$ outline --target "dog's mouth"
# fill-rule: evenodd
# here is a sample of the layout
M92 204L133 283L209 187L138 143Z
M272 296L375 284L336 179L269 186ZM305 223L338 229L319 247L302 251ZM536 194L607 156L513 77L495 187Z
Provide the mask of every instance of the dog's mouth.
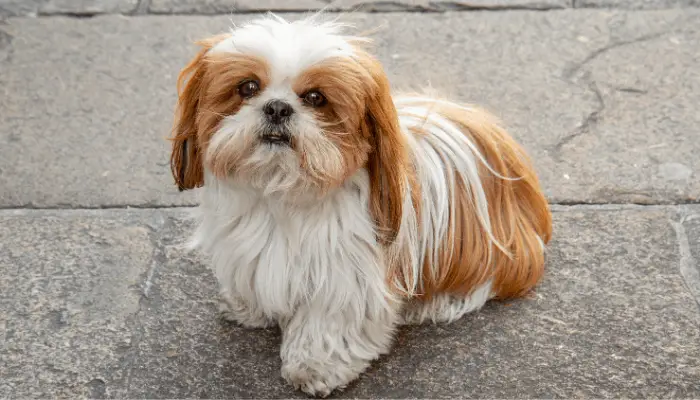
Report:
M292 147L292 135L288 130L284 129L267 129L260 134L260 142L272 146L281 146Z
M291 146L291 135L275 134L265 134L260 137L260 141L265 144L281 146Z

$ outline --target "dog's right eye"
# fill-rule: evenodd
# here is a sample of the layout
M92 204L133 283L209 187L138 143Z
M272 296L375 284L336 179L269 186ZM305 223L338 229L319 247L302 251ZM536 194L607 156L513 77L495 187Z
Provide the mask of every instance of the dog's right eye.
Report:
M259 90L259 82L252 80L248 80L240 84L238 90L240 96L245 99L253 97Z
M303 97L303 98L305 102L313 107L320 107L326 104L326 98L318 91L313 91L307 92Z

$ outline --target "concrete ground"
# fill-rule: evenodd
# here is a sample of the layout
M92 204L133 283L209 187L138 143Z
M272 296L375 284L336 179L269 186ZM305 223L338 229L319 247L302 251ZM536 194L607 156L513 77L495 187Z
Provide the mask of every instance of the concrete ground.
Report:
M278 331L248 331L215 318L216 283L203 261L179 248L192 228L184 217L196 197L176 192L167 166L176 74L194 51L192 40L220 31L264 8L291 12L322 7L356 11L345 16L362 30L376 28L376 49L397 89L429 85L462 100L482 104L500 116L533 158L554 211L554 238L549 248L546 278L532 299L494 303L454 324L401 329L393 353L376 362L369 372L337 397L434 398L700 398L700 7L699 0L592 0L356 1L346 0L0 0L0 329L0 398L103 398L301 397L279 378Z

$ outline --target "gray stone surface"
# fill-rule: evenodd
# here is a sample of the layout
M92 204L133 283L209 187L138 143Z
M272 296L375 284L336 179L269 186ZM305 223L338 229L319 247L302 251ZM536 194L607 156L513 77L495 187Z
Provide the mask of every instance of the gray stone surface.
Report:
M635 12L588 10L566 10L545 12L511 11L495 12L353 14L346 17L362 30L376 28L376 50L397 89L412 89L431 85L446 95L486 106L501 117L514 135L530 151L550 200L561 203L605 203L609 202L672 203L696 202L700 197L700 158L700 115L692 105L700 103L700 10ZM213 17L98 17L87 19L10 19L0 30L0 147L0 207L94 207L131 205L140 207L192 204L193 194L177 194L169 174L167 137L171 126L177 72L194 53L193 40L228 29L230 19L241 23L252 15Z
M50 398L103 397L106 383L127 387L131 365L137 353L138 326L136 322L140 313L142 286L155 262L150 221L157 225L159 215L150 213L89 213L73 212L51 213L7 211L0 213L0 323L4 336L0 352L0 398Z
M686 283L687 288L695 297L700 307L700 213L697 207L681 207L680 212L680 218L674 225L679 242L680 255L681 259L681 273Z
M571 0L459 0L397 0L395 1L339 0L329 2L328 8L336 10L350 10L373 11L381 12L384 11L449 11L472 10L484 9L489 10L512 9L525 9L542 10L566 8L572 5Z
M699 0L393 0L389 1L379 0L196 0L142 0L143 5L138 13L149 12L157 14L222 14L257 11L304 11L324 9L330 11L361 11L374 12L417 11L438 12L447 11L519 9L546 10L576 7L581 8L593 7L629 9L659 9L689 7L696 7L700 5ZM56 14L89 15L115 13L132 13L137 10L138 0L0 0L0 17L50 15Z
M494 303L454 324L401 328L394 349L337 398L700 398L700 205L677 205L700 201L700 113L700 10L628 11L700 6L700 0L407 0L385 1L339 0L0 0L0 332L0 398L303 398L279 378L279 333L275 330L248 330L216 319L216 284L204 261L180 248L193 226L185 220L186 209L154 209L195 203L194 193L178 194L168 171L168 133L172 119L176 74L194 52L193 41L255 16L227 14L267 9L286 11L316 9L369 11L344 16L362 31L375 30L376 50L397 90L430 86L454 98L481 104L498 114L531 154L550 200L556 203L664 203L668 206L554 205L555 238L550 246L546 278L532 299ZM146 14L226 14L219 16L103 16L75 19L55 15ZM510 11L419 13L414 11L459 11L484 8ZM34 210L25 208L123 208L103 210ZM5 18L48 15L53 18ZM546 12L511 9L551 9Z
M273 0L262 0L258 1L254 0L196 0L151 0L149 7L150 12L158 14L168 14L172 13L183 14L195 13L200 14L214 14L244 12L248 12L254 10L268 10L285 11L296 10L303 11L320 9L327 5L327 1L319 0L283 1Z
M40 13L45 15L60 14L87 14L126 13L131 13L135 11L138 5L138 0L49 0L39 9Z
M49 15L61 14L78 15L89 15L119 13L131 13L137 10L138 0L0 0L0 17L5 16L26 16Z
M279 379L279 334L274 330L249 331L217 320L215 310L216 284L204 264L194 256L183 253L179 246L192 227L183 220L184 210L87 210L78 211L0 210L0 323L5 335L0 351L0 398L90 397L95 398L266 398L301 397ZM546 278L532 299L492 304L454 324L401 329L392 353L376 362L371 370L339 397L434 398L700 398L700 309L684 284L681 273L690 253L697 258L700 244L700 207L597 207L555 207L555 238L550 247ZM684 228L682 236L675 233L680 220Z
M302 0L298 1L276 0L151 0L149 10L154 13L203 14L213 14L271 10L280 11L303 11L323 9L329 11L362 11L375 12L398 11L450 11L484 9L534 9L539 10L564 8L572 6L572 0L471 0L467 1L453 0L397 0L393 1L361 0Z
M632 9L662 9L673 8L696 7L700 6L700 1L696 0L574 0L573 6L578 7L600 7L609 8Z
M34 16L38 13L39 1L15 0L0 0L0 18L11 16Z

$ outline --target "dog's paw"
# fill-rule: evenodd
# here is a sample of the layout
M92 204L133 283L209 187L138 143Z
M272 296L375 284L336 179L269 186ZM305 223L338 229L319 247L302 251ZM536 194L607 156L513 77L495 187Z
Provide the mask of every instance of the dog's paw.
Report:
M275 326L275 321L269 318L261 312L254 310L249 307L241 300L229 298L223 298L219 300L219 317L223 320L236 323L244 327L254 329L267 328Z
M282 367L281 374L284 379L296 389L314 397L325 398L335 391L344 389L348 384L359 376L359 372L349 369L344 365L334 365L330 364L319 368L312 367L306 364L298 364L294 365L286 364Z

